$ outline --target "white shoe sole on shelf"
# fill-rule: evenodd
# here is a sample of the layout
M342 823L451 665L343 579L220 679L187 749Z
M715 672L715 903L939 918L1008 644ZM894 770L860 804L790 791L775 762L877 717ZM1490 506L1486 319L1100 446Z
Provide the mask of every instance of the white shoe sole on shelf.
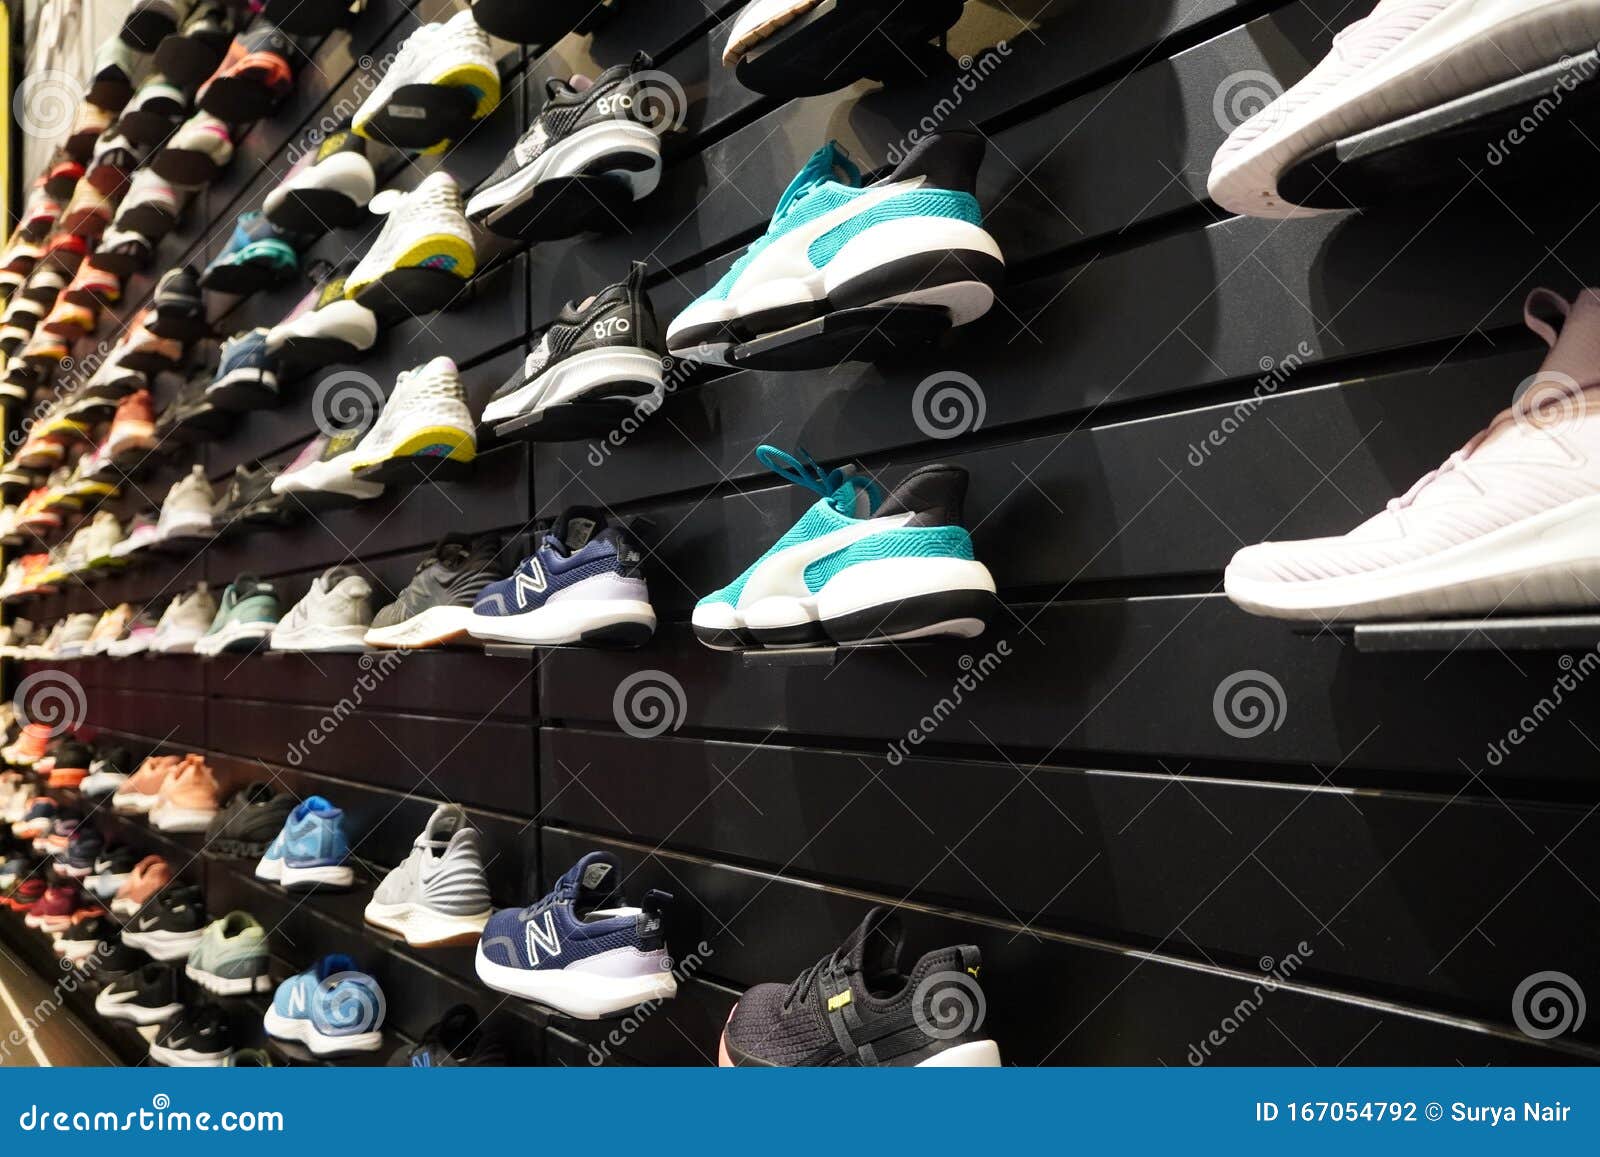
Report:
M347 865L325 865L306 867L298 867L284 862L278 881L284 888L289 890L310 889L318 887L346 888L354 884L354 870Z
M508 616L472 615L469 630L474 639L534 646L559 646L579 643L584 636L617 626L638 625L653 633L657 620L652 605L645 601L613 599L609 600L580 600L551 602L536 610Z
M164 1066L178 1068L225 1067L232 1053L203 1053L196 1050L184 1049L173 1050L152 1042L149 1047L149 1059Z
M379 1031L341 1036L328 1036L318 1031L309 1019L284 1017L269 1007L263 1015L263 1026L268 1035L276 1039L297 1042L308 1048L316 1056L327 1056L345 1053L377 1051L383 1045L383 1033Z
M152 1008L112 999L110 988L101 991L95 998L94 1007L97 1014L107 1019L124 1021L138 1025L158 1025L183 1012L183 1005L178 1003Z
M368 630L366 625L353 625L310 627L288 632L276 630L271 634L270 647L275 651L305 653L358 653L366 650L365 636Z
M1600 0L1457 0L1363 69L1357 59L1341 72L1332 72L1313 89L1290 90L1291 106L1281 100L1261 115L1259 134L1247 140L1238 131L1215 157L1208 184L1211 199L1232 212L1277 219L1311 216L1323 211L1291 205L1278 195L1279 178L1294 162L1338 140L1441 105L1557 61L1565 54L1591 50L1600 38Z
M590 125L549 148L533 162L495 185L477 191L465 205L468 218L484 220L489 226L530 198L540 184L576 175L609 172L628 182L635 202L647 196L658 186L662 167L660 139L649 127L625 119Z
M671 999L677 995L677 982L671 972L657 972L628 977L600 975L571 968L540 970L509 967L487 960L480 943L475 955L475 969L480 979L492 989L543 1005L579 1019L594 1020L626 1011L648 1001Z
M477 916L456 916L436 911L418 903L381 904L374 901L365 906L364 917L368 923L404 938L410 946L421 948L476 943L492 912L487 911Z
M505 397L491 401L484 410L481 422L487 424L503 422L579 399L588 400L623 397L644 406L646 398L658 404L664 395L664 380L660 356L644 348L618 348L588 350L563 360L548 368L532 381ZM606 388L619 384L631 387L622 394Z
M469 636L473 618L471 607L441 606L430 608L402 622L383 628L373 627L366 632L365 640L369 646L391 648L411 648L443 645Z
M204 930L183 933L156 931L140 933L125 928L120 936L127 947L141 949L157 961L168 962L185 959L201 939Z
M204 832L218 813L214 810L189 809L158 805L149 812L149 821L152 827L164 832L173 833L185 833Z
M272 622L245 622L233 624L213 634L208 633L194 644L194 653L205 656L216 656L242 643L249 643L254 646L269 638L276 624Z
M1234 565L1225 572L1225 592L1237 605L1253 614L1302 621L1444 617L1527 611L1594 610L1600 585L1600 495L1571 502L1415 561L1358 575L1303 582L1278 581L1244 577Z
M246 977L225 977L196 967L191 963L185 963L185 975L201 987L214 994L232 996L270 992L274 987L270 976L265 974Z

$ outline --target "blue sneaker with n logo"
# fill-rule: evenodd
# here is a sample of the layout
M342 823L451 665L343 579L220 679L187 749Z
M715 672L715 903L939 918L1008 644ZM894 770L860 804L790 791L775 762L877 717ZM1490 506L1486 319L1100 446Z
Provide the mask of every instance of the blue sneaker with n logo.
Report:
M468 629L473 638L541 646L581 644L639 647L652 637L657 622L641 570L643 554L621 525L609 522L603 510L576 507L566 512L542 537L536 551L518 566L511 576L484 589L474 603Z
M348 887L354 883L354 873L348 862L350 850L343 826L344 813L321 796L312 796L295 807L257 865L255 872L256 878L279 883L289 890L307 890L318 887Z
M673 898L665 892L648 891L640 907L628 906L622 897L619 865L612 855L595 851L582 858L543 899L526 908L497 911L489 920L475 954L478 977L493 990L527 999L573 1017L591 1020L622 1013L642 1004L673 998L678 990L663 932L663 911Z
M377 980L359 970L351 957L332 953L307 970L280 983L262 1020L266 1033L274 1038L301 1043L317 1056L374 1051L382 1047L386 1000Z
M909 474L886 498L874 481L848 467L826 471L801 450L797 457L765 444L756 450L757 459L779 475L822 496L797 523L746 571L727 586L699 600L691 618L698 639L714 649L872 643L949 636L972 638L982 633L996 606L994 580L985 566L975 560L971 535L961 524L968 479L965 469L950 465L926 465Z
M874 357L893 325L881 308L850 315L867 307L908 306L932 336L987 314L1004 274L1004 260L996 242L983 228L975 188L986 145L977 134L947 131L922 140L888 176L870 184L838 143L831 142L812 156L782 196L766 233L752 244L714 288L686 308L668 328L667 345L673 355L703 362L792 369ZM779 357L763 339L807 326L833 341L814 341L808 351Z

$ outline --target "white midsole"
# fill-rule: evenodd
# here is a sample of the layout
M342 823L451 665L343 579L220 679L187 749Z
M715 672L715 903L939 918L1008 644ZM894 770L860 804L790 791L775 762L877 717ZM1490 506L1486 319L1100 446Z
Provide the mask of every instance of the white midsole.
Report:
M612 977L566 969L534 970L503 966L487 959L480 944L475 954L475 968L480 979L492 989L539 1003L580 1019L592 1020L622 1012L649 1001L665 1000L677 996L677 982L671 972L659 972L630 977Z
M665 388L660 357L644 348L619 348L590 349L560 361L514 392L487 405L481 418L484 423L496 423L548 408L600 390L609 383L625 381L630 383L647 382L654 386L648 395L629 396L629 400L639 400L646 396L659 400Z
M149 1059L168 1067L225 1067L230 1053L205 1054L190 1050L171 1050L153 1042L149 1045Z
M216 656L233 644L248 640L261 640L270 636L276 624L269 621L256 621L231 624L215 634L206 634L194 644L195 653L203 655Z
M916 1067L999 1067L1001 1062L997 1043L992 1040L982 1040L965 1043L946 1049L919 1063Z
M102 1017L115 1020L124 1020L140 1025L159 1024L183 1012L183 1004L176 1003L152 1009L138 1004L119 1002L108 999L112 991L108 988L97 995L94 1002L95 1011Z
M1229 210L1271 217L1302 217L1321 211L1289 205L1277 196L1277 178L1292 161L1340 138L1419 112L1559 60L1564 52L1590 49L1600 37L1600 0L1457 0L1366 68L1340 79L1292 112L1281 112L1265 131L1251 140L1226 144L1216 157L1209 184L1212 197Z
M366 649L365 638L368 628L361 624L333 627L309 627L296 631L273 630L271 637L271 649L280 651L334 653L362 652Z
M348 464L349 452L324 462L314 463L300 470L285 474L274 480L271 491L276 494L312 493L317 492L338 494L361 500L376 498L384 492L384 485L354 478Z
M269 332L267 343L269 352L275 352L289 339L336 339L347 343L359 350L368 350L375 343L377 335L376 315L368 308L350 300L334 301L293 320L279 325Z
M652 193L659 182L661 171L660 140L649 127L625 119L588 126L550 148L532 163L493 186L479 191L469 200L465 211L470 218L489 212L490 224L509 206L520 202L540 183L582 172L594 161L613 153L631 153L648 157L652 162L649 168L639 171L617 170L618 175L628 180L635 201Z
M493 911L471 916L459 916L438 912L416 904L380 904L373 900L365 909L364 918L373 925L402 936L413 946L420 946L481 933Z
M129 947L142 949L157 961L167 962L185 958L198 943L203 934L203 930L181 933L157 931L142 933L124 929L121 936L123 943Z
M159 830L169 832L200 832L205 831L217 814L215 810L191 809L157 806L150 811L149 816L150 824Z
M769 596L736 608L717 603L695 608L692 624L711 629L777 629L833 620L876 607L887 606L924 595L969 590L995 592L994 578L982 563L960 558L892 558L857 563L836 574L813 596Z
M345 1052L374 1051L382 1047L383 1039L381 1031L343 1036L329 1036L319 1032L309 1019L283 1017L270 1006L263 1015L263 1025L267 1034L277 1039L299 1042L319 1056Z
M469 630L474 638L538 646L553 646L577 643L585 633L610 626L624 624L644 624L654 631L657 621L652 605L644 600L578 600L548 603L537 610L510 616L473 615Z
M158 542L180 537L198 537L210 535L213 524L212 515L208 512L176 512L169 515L164 514L159 525Z
M1536 515L1420 559L1360 575L1301 582L1246 578L1232 565L1225 574L1226 595L1245 610L1274 617L1327 621L1340 618L1381 617L1426 613L1431 606L1443 615L1537 608L1551 610L1594 606L1593 591L1600 590L1600 496L1591 496Z
M325 865L301 868L284 863L278 881L286 888L298 885L321 885L343 887L351 885L355 879L353 869L347 865Z
M226 977L198 968L191 963L185 963L185 973L189 978L210 992L220 995L247 995L253 993L270 991L273 987L270 976L265 974L243 977Z
M254 871L255 877L262 880L276 883L281 882L284 865L282 858L268 858L264 856L258 863Z
M364 637L367 645L389 647L423 646L457 636L470 630L473 614L470 607L440 606L429 608L412 618L384 628L369 628Z

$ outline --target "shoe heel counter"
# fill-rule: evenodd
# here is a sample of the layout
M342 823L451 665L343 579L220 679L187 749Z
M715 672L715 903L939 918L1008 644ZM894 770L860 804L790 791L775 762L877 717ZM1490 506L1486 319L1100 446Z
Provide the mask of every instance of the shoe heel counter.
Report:
M896 168L889 179L895 182L923 177L932 188L962 193L975 197L977 186L977 177L986 153L986 142L977 132L958 130L938 133L920 142Z
M667 911L674 899L671 893L652 889L645 894L641 902L641 913L636 919L635 928L639 951L647 953L657 953L666 951L666 925Z
M909 513L913 516L907 526L920 528L943 527L960 527L964 525L964 505L969 485L969 476L965 468L943 464L935 464L918 469L904 479L888 496L877 512L878 517Z

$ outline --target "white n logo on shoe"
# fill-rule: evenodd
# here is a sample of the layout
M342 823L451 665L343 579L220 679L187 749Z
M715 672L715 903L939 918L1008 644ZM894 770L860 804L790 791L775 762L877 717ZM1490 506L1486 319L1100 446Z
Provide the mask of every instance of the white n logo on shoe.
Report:
M530 594L535 595L543 593L548 585L546 575L542 566L537 559L528 559L525 570L519 570L515 577L514 587L518 607L524 609L528 604Z
M543 927L532 919L526 924L527 946L527 954L531 965L537 965L540 961L539 949L543 949L546 958L558 956L562 948L555 927L553 911L547 910L543 915Z

